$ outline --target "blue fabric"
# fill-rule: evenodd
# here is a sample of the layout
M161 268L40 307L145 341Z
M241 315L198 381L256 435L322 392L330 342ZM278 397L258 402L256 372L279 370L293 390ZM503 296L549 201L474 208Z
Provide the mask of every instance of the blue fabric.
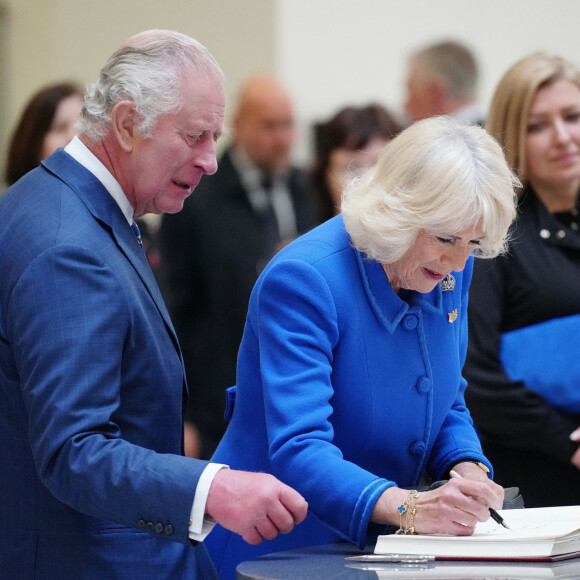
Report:
M215 573L202 543L194 549L188 538L189 519L197 481L207 463L182 457L182 410L186 390L183 366L177 340L150 268L119 207L96 178L61 149L39 167L24 177L0 198L0 496L0 569L4 578L30 579L177 578L211 578Z
M511 381L522 381L526 386L539 394L553 406L569 413L580 413L580 315L572 315L542 322L505 333L501 336L500 358L506 373Z
M222 579L233 578L236 563L267 552L345 540L362 547L384 528L368 524L377 498L391 485L410 487L418 484L424 469L435 479L441 479L449 466L467 457L485 461L462 395L466 385L460 374L466 353L467 295L473 264L470 258L463 273L455 273L455 290L443 292L439 286L427 295L401 291L402 298L393 292L380 265L354 251L340 215L298 239L277 254L260 277L252 293L245 331L239 353L236 401L230 425L213 458L237 468L269 472L301 492L309 503L309 516L290 534L252 548L218 525L206 541ZM449 314L457 310L456 322L449 322Z

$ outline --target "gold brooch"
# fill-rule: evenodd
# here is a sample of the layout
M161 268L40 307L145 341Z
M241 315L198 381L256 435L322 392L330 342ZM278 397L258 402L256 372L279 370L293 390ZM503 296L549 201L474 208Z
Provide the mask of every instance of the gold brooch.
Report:
M448 319L449 323L453 323L457 318L458 317L458 313L457 309L454 309L452 312L448 313Z

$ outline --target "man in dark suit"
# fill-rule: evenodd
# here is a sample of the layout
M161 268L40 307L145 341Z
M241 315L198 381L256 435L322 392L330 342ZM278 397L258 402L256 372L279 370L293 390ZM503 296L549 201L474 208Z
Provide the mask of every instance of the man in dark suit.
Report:
M178 212L203 175L216 171L215 142L222 130L225 102L223 72L205 48L187 36L169 31L147 31L129 39L107 62L97 83L88 87L78 137L16 183L0 198L0 470L0 571L7 578L29 579L178 578L217 578L202 541L216 520L254 544L288 530L305 517L306 503L295 491L267 475L239 471L182 456L182 411L187 389L179 344L132 221L148 212Z
M183 212L164 216L160 230L162 288L183 349L188 381L192 389L186 429L186 453L208 459L225 431L226 389L235 383L237 352L243 331L251 290L261 270L280 246L314 226L314 213L305 174L289 164L294 134L293 106L287 91L273 77L257 76L248 79L242 87L233 124L233 142L221 158L215 175L204 177L193 196L186 202Z

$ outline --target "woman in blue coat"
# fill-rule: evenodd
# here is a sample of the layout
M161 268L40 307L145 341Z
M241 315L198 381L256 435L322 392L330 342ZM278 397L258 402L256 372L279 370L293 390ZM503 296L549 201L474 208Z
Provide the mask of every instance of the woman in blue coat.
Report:
M493 257L504 249L507 230L515 215L514 178L498 145L484 130L439 117L414 124L387 145L377 165L346 189L341 214L303 236L277 254L255 284L239 353L233 417L212 460L245 470L270 472L300 492L309 501L309 516L292 533L256 547L245 544L218 525L206 542L222 578L234 578L236 564L264 553L345 540L362 547L392 526L404 533L434 533L471 534L476 523L489 517L488 507L501 508L504 490L490 479L482 467L492 470L480 447L463 395L466 384L461 375L467 344L467 298L474 257ZM411 491L427 479L435 481L447 477L451 467L463 476L437 489L417 494ZM260 531L267 538L267 520Z

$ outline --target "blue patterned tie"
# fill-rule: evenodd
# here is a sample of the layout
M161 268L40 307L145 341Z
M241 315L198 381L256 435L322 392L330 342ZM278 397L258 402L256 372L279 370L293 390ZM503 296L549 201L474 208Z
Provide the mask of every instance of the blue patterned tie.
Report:
M133 220L131 224L131 228L133 232L137 238L138 242L141 247L144 252L146 250L145 249L143 245L142 240L141 234L138 226L136 222Z

